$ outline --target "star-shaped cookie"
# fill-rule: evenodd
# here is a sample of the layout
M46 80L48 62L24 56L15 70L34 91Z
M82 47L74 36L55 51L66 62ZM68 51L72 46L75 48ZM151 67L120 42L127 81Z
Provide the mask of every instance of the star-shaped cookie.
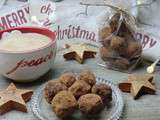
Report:
M79 62L81 64L83 63L85 59L92 58L94 58L97 52L97 49L96 51L95 47L87 45L88 44L70 44L72 45L66 44L67 47L65 48L67 49L64 55L63 55L66 60L75 60Z
M29 90L27 90L17 89L15 85L12 82L8 87L7 89L3 90L0 91L0 113L1 115L12 110L16 110L24 112L27 112L27 108L25 102L29 101L33 93L33 91Z
M136 99L140 96L144 94L155 94L156 89L153 82L153 77L154 79L153 75L146 74L142 75L138 74L140 75L133 75L133 74L129 76L128 79L129 80L124 81L121 83L119 83L119 88L124 92L130 92L131 94L134 98L135 99Z

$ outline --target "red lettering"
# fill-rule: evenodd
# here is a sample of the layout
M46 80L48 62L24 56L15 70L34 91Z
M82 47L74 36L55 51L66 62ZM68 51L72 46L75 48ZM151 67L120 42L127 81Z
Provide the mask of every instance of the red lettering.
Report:
M136 33L136 36L137 40L142 41L142 34L140 33Z
M13 12L12 15L13 20L16 25L16 26L20 25L20 22L19 22L17 14Z
M24 9L27 14L29 14L29 7L25 8Z
M49 4L47 8L46 13L49 15L53 12L51 8L51 4Z
M76 38L80 38L93 41L96 41L96 36L95 32L84 30L86 29L81 29L81 27L80 26L74 27L76 26L69 25L68 28L62 29L61 29L59 25L56 32L57 36L56 34L58 40L61 40L66 38L69 39Z
M154 46L157 42L158 41L154 41L152 38L150 41L150 48Z
M17 70L23 63L24 61L24 59L22 60L21 61L17 63L16 67L13 68L13 69L6 73L6 74L10 74Z
M63 30L62 38L63 40L66 34L67 36L67 29L65 29L66 30Z
M0 27L4 29L8 29L9 28L5 19L5 17L1 17L1 20Z
M10 19L11 15L6 15L6 19L10 28L14 27L14 25L12 25L12 21Z
M24 67L28 66L28 62L26 61L24 61L22 65L19 67Z
M36 60L35 65L36 66L37 66L43 63L43 58L38 58L40 59Z
M46 5L48 6L42 6L41 11L41 13L47 14L48 15L53 12L51 8L51 4Z
M143 35L142 33L136 33L136 36L137 40L141 41L142 42L142 46L143 48L147 46L145 45L149 45L149 48L153 47L153 46L158 42L154 40L147 35Z
M83 30L81 30L79 38L83 38L83 39L88 37L89 33L89 31Z
M88 40L89 39L93 41L97 41L95 40L95 36L96 36L94 32L92 32L89 36Z
M50 4L47 6L46 13L50 14L49 13L51 4L50 6Z
M27 67L30 67L37 66L43 63L48 61L48 60L52 59L53 55L53 51L52 50L49 54L44 57L42 57L36 60L26 61L24 60L26 59L24 59L17 63L16 67L15 67L10 71L6 73L9 74L10 74L17 70L17 69L21 67L21 68L29 66Z
M53 57L53 52L51 50L51 53L44 58L44 62L45 62L49 60Z
M31 67L35 65L35 60L31 60L28 64L29 67Z
M61 32L59 24L58 27L56 34L58 40L62 39L61 38Z
M78 26L76 30L76 37L77 39L79 34L80 28L80 26Z
M18 12L17 12L21 22L21 24L27 23L27 21L25 17L25 15L23 11L24 10L18 10Z
M46 6L42 6L41 11L41 13L45 13L46 9Z
M44 26L48 26L52 24L48 18L43 24Z
M142 47L144 48L149 42L149 36L145 35L144 36L142 43Z

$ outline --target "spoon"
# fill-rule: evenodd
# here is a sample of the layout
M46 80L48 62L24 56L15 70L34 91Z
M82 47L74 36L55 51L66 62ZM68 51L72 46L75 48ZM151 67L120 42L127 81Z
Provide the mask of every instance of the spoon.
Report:
M160 60L160 58L158 58L155 62L148 67L147 68L147 72L151 74L152 73L155 71L155 68L157 64Z

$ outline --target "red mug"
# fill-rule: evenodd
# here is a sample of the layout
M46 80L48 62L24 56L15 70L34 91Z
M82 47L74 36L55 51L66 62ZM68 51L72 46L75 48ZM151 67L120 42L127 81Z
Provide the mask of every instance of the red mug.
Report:
M51 42L45 46L44 46L40 48L27 51L10 51L0 50L0 74L1 74L6 77L17 81L20 82L26 82L35 80L43 75L48 71L50 70L52 66L55 59L56 53L56 37L55 32L53 32L49 30L44 28L30 27L17 27L19 28L7 29L9 30L0 31L0 39L4 32L10 32L14 30L18 30L22 32L23 33L38 33L46 36L50 38L51 40Z

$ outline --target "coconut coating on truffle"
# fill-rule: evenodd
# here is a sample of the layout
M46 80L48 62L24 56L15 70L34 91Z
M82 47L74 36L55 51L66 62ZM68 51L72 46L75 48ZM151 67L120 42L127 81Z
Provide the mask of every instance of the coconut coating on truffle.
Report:
M59 79L61 83L62 83L68 87L70 87L76 80L76 76L72 73L63 73L65 74L61 75Z
M73 93L73 94L77 99L81 96L90 92L91 90L91 86L87 83L86 82L81 80L77 80L69 89L69 91Z
M104 103L105 104L109 103L112 99L112 91L111 87L105 84L101 83L97 84L92 87L92 93L99 95Z
M95 84L96 84L96 78L93 72L92 72L88 70L85 70L81 72L78 78L80 80L82 80L86 82L92 86Z
M80 111L86 115L90 116L94 116L102 111L104 107L103 104L101 97L99 95L93 94L89 93L91 94L88 94L84 95L79 98L78 103Z
M62 91L60 92L53 98L52 103L53 110L58 117L61 118L67 117L71 115L76 111L77 107L77 102L75 98L71 92L67 91Z
M59 92L63 90L67 90L67 87L63 84L61 83L57 80L52 80L48 82L45 87L44 92L45 97L46 101L50 104L54 96Z

